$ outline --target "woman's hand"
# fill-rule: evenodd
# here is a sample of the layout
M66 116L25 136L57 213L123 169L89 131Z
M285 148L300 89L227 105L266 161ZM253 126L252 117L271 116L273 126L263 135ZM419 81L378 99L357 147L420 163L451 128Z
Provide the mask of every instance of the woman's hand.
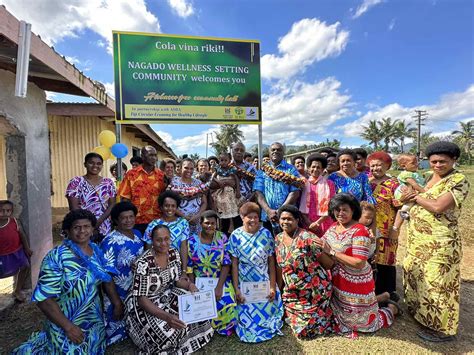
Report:
M167 319L165 320L171 328L176 329L185 329L187 325L176 316L171 314L168 314Z
M215 293L216 301L218 301L222 298L223 294L223 287L220 287L218 285L215 289Z
M117 321L122 319L123 317L124 310L123 303L121 302L119 303L114 305L113 314L113 319Z
M199 290L195 284L191 282L189 282L188 291L192 293L199 292Z
M400 201L401 203L412 202L414 198L418 193L410 187L402 187L401 189L402 195L401 193Z
M83 342L85 337L83 332L81 328L71 323L71 325L64 329L66 335L74 344L78 345L82 343Z
M399 230L390 229L389 235L389 239L394 240L398 240L399 234Z
M309 229L312 231L319 231L320 227L320 223L317 221L314 222L309 225Z
M324 252L329 255L332 249L330 245L325 241L323 241L322 248L323 252Z
M245 303L245 298L242 294L239 288L238 290L237 288L236 293L236 299L238 303L243 304Z
M270 288L270 291L268 297L267 295L267 299L272 303L275 298L276 294L276 290L274 288Z

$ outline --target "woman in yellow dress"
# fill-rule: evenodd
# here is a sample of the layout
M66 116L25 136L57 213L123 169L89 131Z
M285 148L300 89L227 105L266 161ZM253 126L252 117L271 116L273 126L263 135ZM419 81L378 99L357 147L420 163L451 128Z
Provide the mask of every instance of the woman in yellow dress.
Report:
M425 193L410 192L404 192L404 200L409 199L417 204L410 210L410 217L408 229L407 254L403 263L404 275L405 300L408 306L408 310L423 327L417 334L422 338L429 341L438 342L454 340L458 329L459 317L460 267L462 253L460 236L458 232L458 221L461 211L461 206L468 193L469 184L465 176L454 169L454 164L461 153L459 147L453 143L447 142L436 142L427 147L425 152L429 160L433 174L427 183Z

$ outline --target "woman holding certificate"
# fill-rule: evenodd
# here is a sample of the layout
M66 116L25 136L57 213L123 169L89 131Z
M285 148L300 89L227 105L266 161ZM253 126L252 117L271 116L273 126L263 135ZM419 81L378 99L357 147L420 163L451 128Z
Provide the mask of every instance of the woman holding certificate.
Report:
M178 296L197 291L196 287L187 277L183 277L180 257L178 251L170 247L170 231L167 225L157 225L151 233L152 247L136 260L136 266L132 287L126 301L126 321L130 338L140 350L140 353L155 354L163 352L170 353L193 353L209 342L213 334L213 330L208 321L186 324L178 318Z
M210 321L211 325L218 334L229 336L233 333L237 320L235 310L236 305L235 294L230 275L231 259L228 249L228 237L222 232L216 230L218 221L218 214L214 211L210 210L204 212L201 216L201 231L199 235L195 234L191 235L188 241L189 248L188 263L188 271L190 278L196 285L200 291L210 290L214 290L216 296L218 317Z
M298 338L312 338L319 335L325 335L337 332L338 328L330 304L333 289L330 274L327 270L333 266L334 262L320 247L321 241L317 236L297 226L303 217L297 207L290 205L284 205L278 210L280 226L283 232L276 236L276 244L277 278L279 287L282 291L282 296L287 323Z
M281 329L282 325L283 307L280 293L276 286L276 270L274 250L274 239L270 231L260 226L260 208L256 203L248 202L240 206L240 214L244 226L234 230L230 238L229 250L232 257L232 278L238 304L237 309L238 322L236 332L241 341L254 343L266 341L277 335L282 335Z

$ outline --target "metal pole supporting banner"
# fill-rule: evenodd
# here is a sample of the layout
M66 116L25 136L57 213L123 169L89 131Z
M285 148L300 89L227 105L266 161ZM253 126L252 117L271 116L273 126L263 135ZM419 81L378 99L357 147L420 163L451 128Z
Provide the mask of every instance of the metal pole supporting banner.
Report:
M117 158L117 165L116 169L117 175L117 179L118 181L122 181L122 160L121 158ZM120 143L121 141L121 124L115 124L116 143Z
M263 150L262 149L262 136L263 138L262 131L262 126L260 123L258 126L258 153L259 167L261 167L262 163Z

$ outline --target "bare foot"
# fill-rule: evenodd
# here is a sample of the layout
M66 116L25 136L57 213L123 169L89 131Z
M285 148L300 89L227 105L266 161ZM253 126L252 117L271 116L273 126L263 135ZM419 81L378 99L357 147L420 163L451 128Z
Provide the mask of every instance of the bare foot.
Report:
M26 297L20 292L14 292L12 295L14 298L16 302L23 303L26 301Z
M388 301L390 298L390 296L389 292L385 292L376 296L377 302L380 303Z

